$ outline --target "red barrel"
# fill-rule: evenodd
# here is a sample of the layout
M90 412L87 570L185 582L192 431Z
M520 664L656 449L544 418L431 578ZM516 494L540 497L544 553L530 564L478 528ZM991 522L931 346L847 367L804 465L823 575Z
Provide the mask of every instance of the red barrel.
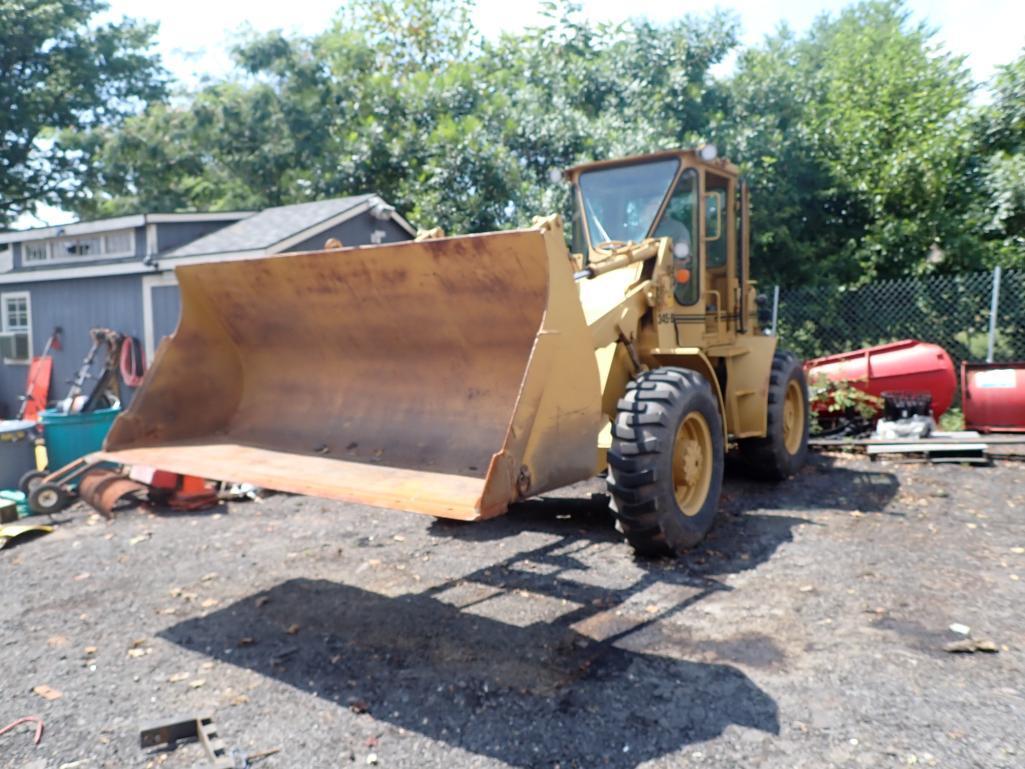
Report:
M940 346L915 340L904 340L896 342L810 360L804 364L809 381L822 375L835 382L846 381L864 392L881 397L883 393L893 391L930 393L934 417L938 419L954 402L957 384L954 366L949 354Z
M963 362L961 374L964 413L966 428L987 432L1025 432L1025 361L1006 363L973 363Z

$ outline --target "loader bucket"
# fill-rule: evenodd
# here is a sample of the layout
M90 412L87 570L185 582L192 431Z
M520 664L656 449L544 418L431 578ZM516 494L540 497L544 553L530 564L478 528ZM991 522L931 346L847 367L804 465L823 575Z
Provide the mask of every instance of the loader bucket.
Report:
M500 514L510 501L590 477L597 466L597 435L602 425L597 365L557 216L532 229L178 267L182 312L177 332L160 346L143 386L110 431L104 447L106 459L192 475L467 520Z

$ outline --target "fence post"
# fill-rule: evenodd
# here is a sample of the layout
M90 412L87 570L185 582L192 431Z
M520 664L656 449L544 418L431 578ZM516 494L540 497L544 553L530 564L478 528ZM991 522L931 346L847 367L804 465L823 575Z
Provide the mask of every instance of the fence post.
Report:
M999 298L1001 275L1001 267L997 265L994 269L993 276L990 313L987 354L986 363L993 363L994 359L997 323L997 318L999 303Z
M772 317L772 335L777 336L777 330L778 312L780 291L780 287L777 283L774 288L773 294Z

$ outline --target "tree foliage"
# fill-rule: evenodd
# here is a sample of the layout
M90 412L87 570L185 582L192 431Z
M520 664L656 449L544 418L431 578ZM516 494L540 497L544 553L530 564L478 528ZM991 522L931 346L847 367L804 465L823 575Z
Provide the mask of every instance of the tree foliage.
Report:
M190 94L151 99L146 109L125 119L80 122L61 132L54 147L78 160L77 183L58 188L65 206L85 217L138 211L249 208L376 190L419 224L464 233L525 224L534 215L567 208L566 190L554 172L576 162L714 141L742 166L752 185L756 276L793 285L820 282L849 284L916 273L960 270L994 263L1023 264L1023 61L1005 67L994 88L993 104L977 107L964 62L940 49L930 28L914 22L900 0L867 0L820 19L802 36L783 28L740 54L734 74L718 80L711 74L737 46L737 18L721 11L657 25L643 20L614 24L586 22L572 3L551 2L539 27L486 40L470 24L471 0L359 0L343 9L325 32L314 36L258 35L246 37L234 51L237 66L232 75Z
M165 97L165 75L156 57L148 52L157 28L129 20L94 26L93 17L108 7L100 0L6 0L0 4L0 227L41 202L58 202L61 193L79 187L82 157L53 141L54 131L72 128L81 131L116 125L143 103Z

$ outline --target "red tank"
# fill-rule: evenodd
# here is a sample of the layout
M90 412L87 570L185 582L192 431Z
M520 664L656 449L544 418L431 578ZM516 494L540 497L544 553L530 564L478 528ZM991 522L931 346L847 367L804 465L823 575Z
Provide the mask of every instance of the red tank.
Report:
M883 393L892 391L930 393L934 417L938 419L953 403L957 385L953 362L947 352L940 346L915 340L904 340L896 342L810 360L804 364L809 381L824 375L831 381L847 381L864 392L881 397Z
M1025 361L1006 363L973 363L963 362L961 374L962 380L963 406L966 428L987 432L1025 432Z

